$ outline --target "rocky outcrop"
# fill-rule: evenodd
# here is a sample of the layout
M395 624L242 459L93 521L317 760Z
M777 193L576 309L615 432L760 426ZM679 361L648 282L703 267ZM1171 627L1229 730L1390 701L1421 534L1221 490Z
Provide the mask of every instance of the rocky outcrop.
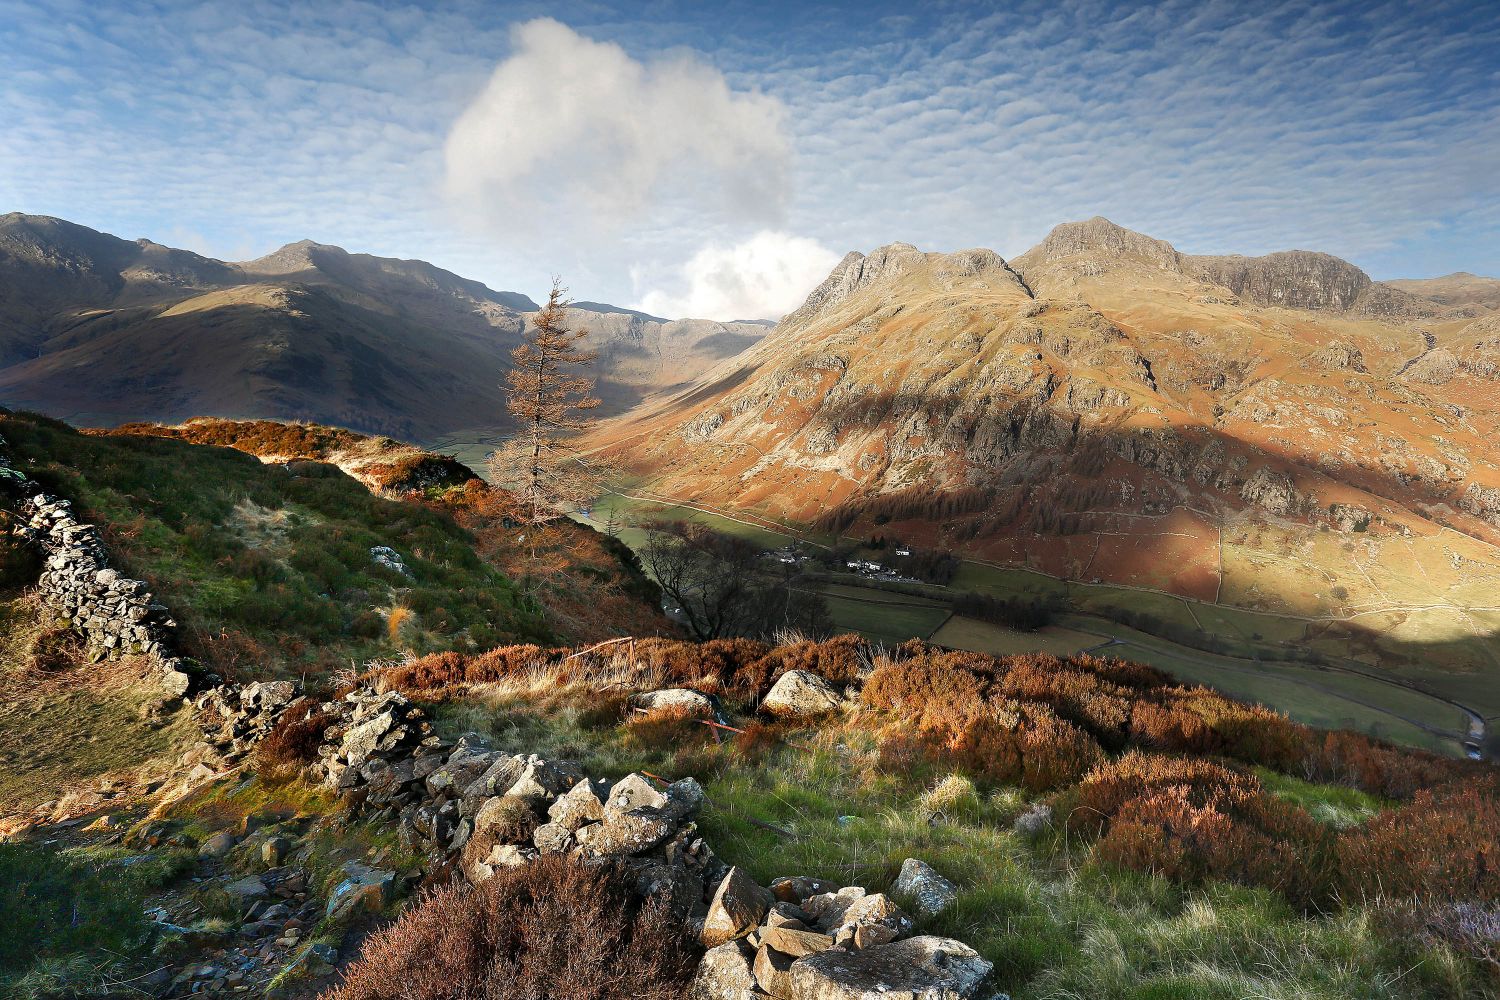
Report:
M272 729L282 714L299 706L316 712L327 724L307 776L341 792L344 806L374 821L393 822L406 849L426 856L433 868L454 865L468 880L481 883L501 867L523 865L547 852L624 865L645 897L662 900L707 948L692 989L699 1000L747 1000L762 997L838 1000L872 995L959 1000L973 998L991 966L963 943L943 938L912 937L915 922L886 894L795 875L762 887L745 870L724 865L698 833L697 818L706 796L692 777L666 784L636 772L614 781L589 776L574 762L500 751L473 733L450 743L434 735L422 709L398 693L361 686L338 699L310 706L290 681L213 688L196 699L208 744L227 760L242 756ZM383 907L391 899L393 873L356 864L347 868L325 905L328 921ZM927 865L909 860L895 888L929 915L950 904L957 890ZM266 896L267 885L248 876L230 885L247 903Z
M1471 481L1456 503L1460 509L1493 525L1500 526L1500 486L1487 485Z
M1297 515L1306 505L1306 497L1297 491L1291 477L1286 473L1262 465L1240 488L1240 495L1244 500L1255 504L1276 515L1285 517Z
M37 547L43 555L43 569L36 588L44 603L57 615L57 623L81 634L97 659L123 655L149 656L165 694L174 700L190 693L201 673L193 662L175 653L175 624L165 606L157 603L146 582L125 576L110 566L99 529L76 518L69 501L52 495L13 466L5 455L0 453L0 489L14 499L18 516L12 530L16 535Z
M1435 305L1391 286L1373 282L1365 272L1346 260L1324 253L1296 250L1251 257L1237 255L1184 257L1187 272L1230 289L1243 301L1258 306L1344 312L1375 318L1411 318L1435 315L1440 311Z
M1284 251L1257 257L1227 256L1205 256L1192 258L1193 268L1206 279L1226 287L1242 299L1256 305L1319 310L1346 310L1352 308L1360 296L1371 284L1371 279L1359 268L1339 258L1327 254L1304 251Z
M1456 377L1460 370L1460 359L1451 351L1445 348L1439 347L1426 352L1406 366L1402 373L1404 380L1435 386L1445 385Z
M1154 268L1167 271L1180 271L1181 256L1171 244L1122 227L1105 218L1096 216L1085 221L1061 224L1053 228L1042 242L1014 261L1015 266L1025 280L1034 285L1033 274L1060 264L1068 264L1079 273L1086 275L1099 274L1123 260L1144 263Z

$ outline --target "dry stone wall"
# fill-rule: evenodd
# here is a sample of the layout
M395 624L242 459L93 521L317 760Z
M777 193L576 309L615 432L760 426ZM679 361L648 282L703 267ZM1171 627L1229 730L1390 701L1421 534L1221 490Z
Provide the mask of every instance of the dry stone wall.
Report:
M95 657L139 654L151 658L167 696L182 697L190 692L199 673L193 662L175 653L175 624L165 606L156 602L145 581L128 578L110 566L99 528L75 517L70 502L51 494L14 467L7 455L0 451L0 489L11 498L16 516L13 532L40 549L45 563L36 587L44 603L59 616L59 622L83 635Z

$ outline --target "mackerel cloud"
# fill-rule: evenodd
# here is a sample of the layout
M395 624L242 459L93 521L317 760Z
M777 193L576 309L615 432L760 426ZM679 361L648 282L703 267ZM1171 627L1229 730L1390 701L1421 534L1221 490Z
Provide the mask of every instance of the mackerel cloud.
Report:
M686 53L638 62L617 45L588 39L553 19L541 18L518 25L512 31L513 53L498 65L484 88L456 119L444 145L447 196L470 220L508 232L543 228L566 239L569 230L600 232L646 217L664 202L691 200L728 222L777 223L784 217L789 190L790 146L784 127L785 109L780 101L760 93L733 90L720 72Z

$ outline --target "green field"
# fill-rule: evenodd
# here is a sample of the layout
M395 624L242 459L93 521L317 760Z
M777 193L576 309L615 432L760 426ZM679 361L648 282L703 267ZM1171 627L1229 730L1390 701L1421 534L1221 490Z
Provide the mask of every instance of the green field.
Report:
M950 610L944 602L844 584L823 584L817 588L825 597L835 628L840 631L853 631L875 640L887 642L899 642L911 638L927 638L950 617Z
M821 585L835 627L888 643L921 637L949 647L999 655L1038 651L1064 655L1118 641L1098 652L1149 663L1187 682L1210 685L1233 696L1265 704L1309 724L1366 731L1402 743L1462 754L1468 717L1441 698L1460 700L1483 714L1500 714L1500 695L1488 672L1456 669L1415 656L1378 655L1345 636L1323 637L1316 623L1297 617L1215 605L1127 587L1064 581L1033 571L964 561L949 587L926 586L927 597L898 593L841 573ZM703 511L610 494L595 505L588 523L601 528L614 511L618 536L635 549L644 544L645 532L634 524L654 518L697 521L771 549L781 547L794 537ZM1074 611L1053 625L1031 634L949 614L949 594L966 590L1002 598L1053 598ZM1149 616L1148 626L1192 642L1192 646L1121 623L1142 623L1140 616ZM1308 651L1323 655L1326 664L1297 662ZM1215 642L1219 652L1200 651L1196 637ZM1375 675L1369 677L1333 667L1345 667Z
M1068 615L1069 623L1119 640L1097 653L1143 662L1166 671L1187 682L1206 684L1237 698L1265 704L1307 724L1328 728L1351 728L1375 734L1394 741L1454 753L1462 753L1461 740L1467 728L1464 713L1442 701L1408 688L1352 673L1287 661L1255 661L1192 650L1106 620Z
M652 521L704 523L720 533L745 539L768 550L781 547L797 537L789 533L783 534L737 520L685 506L645 501L617 493L608 493L595 501L588 515L578 514L577 519L601 531L607 530L612 512L615 518L614 534L637 552L644 547L647 534L643 526Z
M1034 632L1026 632L956 615L949 619L930 639L935 643L953 648L989 653L993 655L1008 655L1037 651L1063 656L1074 654L1105 641L1098 635L1054 625L1047 626Z

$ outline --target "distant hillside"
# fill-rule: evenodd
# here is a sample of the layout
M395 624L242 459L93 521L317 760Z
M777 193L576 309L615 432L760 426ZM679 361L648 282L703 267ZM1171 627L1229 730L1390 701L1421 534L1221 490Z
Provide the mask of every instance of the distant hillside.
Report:
M1411 294L1428 298L1447 306L1458 307L1472 306L1482 310L1500 310L1500 278L1478 276L1467 272L1458 272L1444 276L1426 279L1397 279L1385 283Z
M1057 227L1041 244L1009 263L987 249L928 254L902 243L846 257L806 302L754 348L714 369L692 388L615 420L591 440L643 476L641 490L861 537L879 534L1076 581L1112 583L1311 619L1376 661L1395 654L1436 672L1462 665L1477 684L1494 665L1478 640L1500 630L1492 594L1500 580L1499 313L1454 307L1376 281L1337 257L1300 251L1257 257L1195 257L1101 219ZM1431 650L1462 637L1463 652Z
M509 354L536 303L522 293L498 292L423 262L379 258L302 240L254 261L228 264L142 240L127 241L54 218L10 214L0 218L0 402L92 425L132 420L177 421L201 415L303 419L427 442L469 428L503 428L507 423L500 383ZM606 306L575 309L574 324L590 329L601 357L597 370L605 413L620 412L653 391L682 384L758 339L765 326L693 320L671 322Z

